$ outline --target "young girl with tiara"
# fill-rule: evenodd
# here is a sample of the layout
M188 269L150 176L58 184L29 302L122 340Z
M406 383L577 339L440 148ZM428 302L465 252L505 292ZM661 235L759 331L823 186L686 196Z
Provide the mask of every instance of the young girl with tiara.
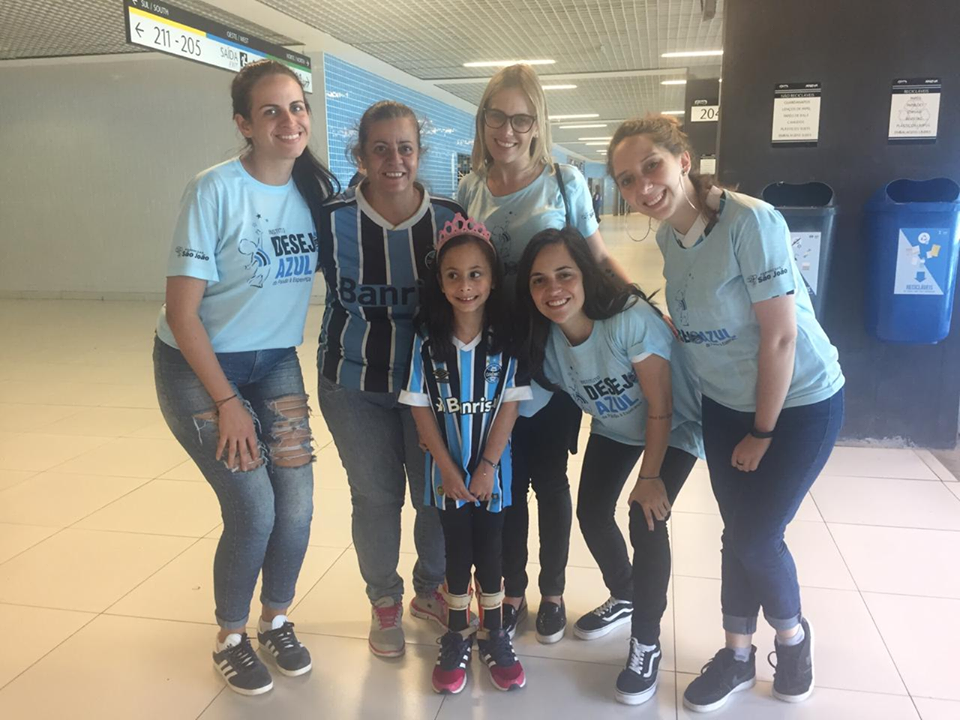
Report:
M447 632L441 639L440 654L431 679L435 692L459 693L464 687L474 632L469 620L471 572L475 569L475 585L479 600L478 648L495 687L504 691L525 686L525 674L502 622L502 544L503 510L511 504L511 468L510 435L518 414L519 401L532 398L529 386L517 384L517 360L507 352L507 318L503 301L503 276L489 233L481 223L456 215L439 234L434 265L437 272L426 277L408 380L399 402L410 405L422 444L427 448L426 502L439 508L446 549L446 581L442 591L448 608Z

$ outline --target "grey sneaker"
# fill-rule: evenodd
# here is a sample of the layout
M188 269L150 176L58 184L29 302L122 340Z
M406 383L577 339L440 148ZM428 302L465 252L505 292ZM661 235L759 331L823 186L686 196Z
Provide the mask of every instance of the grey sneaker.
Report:
M416 595L410 604L410 609L411 615L418 618L432 621L445 631L447 630L448 609L445 600L439 590L435 590L431 593L420 595Z
M310 653L297 638L294 629L294 624L282 615L274 618L271 629L266 632L258 632L258 639L260 647L270 653L282 674L291 677L295 677L310 672L312 665Z
M402 624L403 604L399 601L394 601L392 597L384 597L373 603L371 612L372 618L369 639L369 645L372 652L379 657L398 657L404 654L405 648L405 642Z
M272 689L273 683L270 673L253 649L246 632L227 635L225 650L213 652L213 659L216 669L222 676L230 689L240 694L250 696L262 694Z

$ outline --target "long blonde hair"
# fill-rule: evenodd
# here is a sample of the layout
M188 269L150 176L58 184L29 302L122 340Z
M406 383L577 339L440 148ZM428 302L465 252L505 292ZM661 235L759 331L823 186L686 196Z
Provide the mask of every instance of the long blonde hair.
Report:
M471 158L473 171L484 176L493 161L484 141L483 112L494 95L502 90L518 87L526 96L536 115L535 125L538 135L532 139L530 149L531 162L535 164L549 165L553 162L551 154L552 142L546 100L539 78L531 66L524 64L517 64L501 69L490 79L480 102L475 121L475 139Z

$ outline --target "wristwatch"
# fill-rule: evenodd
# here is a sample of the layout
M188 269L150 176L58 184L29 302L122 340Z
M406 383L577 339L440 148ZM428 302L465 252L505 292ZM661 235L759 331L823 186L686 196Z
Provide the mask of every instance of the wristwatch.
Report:
M754 426L750 431L750 435L755 438L760 439L770 439L774 437L774 430L767 432L763 432L759 430Z

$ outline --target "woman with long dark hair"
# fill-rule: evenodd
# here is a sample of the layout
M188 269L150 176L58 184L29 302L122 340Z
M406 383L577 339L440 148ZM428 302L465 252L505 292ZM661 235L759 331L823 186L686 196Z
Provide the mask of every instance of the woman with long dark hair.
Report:
M532 238L519 262L518 281L523 348L520 355L541 384L566 392L593 420L582 469L576 511L583 537L601 570L610 598L575 623L574 632L582 640L594 640L627 623L632 629L627 665L617 679L616 698L625 704L639 704L654 696L661 653L659 638L670 573L670 549L666 523L670 509L702 450L697 393L692 379L676 355L676 343L663 316L640 289L604 273L577 229L543 230ZM614 514L622 488L640 457L640 472L629 498L631 542L634 550L632 567Z
M333 190L334 179L309 151L310 109L297 76L283 64L267 60L245 66L232 83L233 117L248 146L241 156L204 171L191 182L184 194L167 268L166 302L160 314L154 350L155 377L160 408L173 434L196 463L218 496L224 525L214 562L214 591L219 631L212 659L230 689L242 694L256 695L272 689L271 674L252 647L245 631L257 577L263 572L258 642L283 675L300 675L311 669L311 660L286 617L306 550L312 516L313 454L306 393L295 347L301 343L317 257L317 237L308 202L321 203Z

